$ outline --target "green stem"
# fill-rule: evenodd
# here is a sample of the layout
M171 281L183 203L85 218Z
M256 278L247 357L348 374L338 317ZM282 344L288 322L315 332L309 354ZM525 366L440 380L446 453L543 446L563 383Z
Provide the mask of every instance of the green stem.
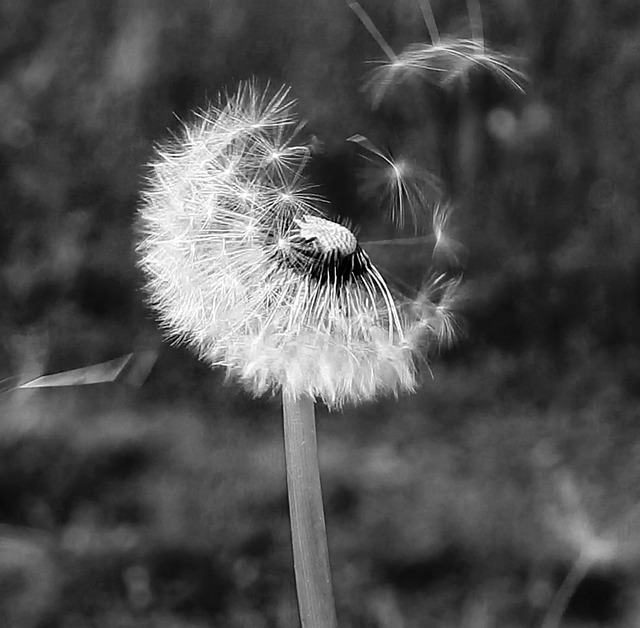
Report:
M324 514L322 500L316 438L314 400L309 396L293 399L283 396L284 435L285 439L285 455L295 574L298 602L302 628L337 628L337 620L331 581Z

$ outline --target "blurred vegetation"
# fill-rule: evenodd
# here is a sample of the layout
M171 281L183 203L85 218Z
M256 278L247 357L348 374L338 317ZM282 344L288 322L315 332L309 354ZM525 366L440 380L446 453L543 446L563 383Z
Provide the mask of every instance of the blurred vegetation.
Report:
M158 333L141 299L133 249L136 202L152 147L223 90L250 76L290 85L308 129L324 146L310 174L338 210L361 224L363 239L381 233L381 212L358 193L358 157L345 139L358 132L397 155L407 155L439 175L454 204L453 233L464 245L463 339L434 365L434 377L417 396L320 417L320 436L329 533L341 626L367 628L538 626L553 607L553 598L580 551L594 563L567 605L570 626L635 626L640 616L638 589L638 392L640 388L640 8L635 0L481 0L487 41L521 59L530 79L525 98L480 75L463 89L441 94L411 83L373 112L361 90L369 61L383 54L346 4L338 0L111 0L0 0L0 377L23 379L105 360L158 342ZM66 390L4 392L0 401L0 625L20 627L284 627L297 625L277 403L248 399L181 349L164 347L148 383L138 389L107 385ZM395 50L427 37L417 0L361 2ZM465 3L431 1L441 32L470 35ZM372 253L383 266L424 268L424 255L407 244Z

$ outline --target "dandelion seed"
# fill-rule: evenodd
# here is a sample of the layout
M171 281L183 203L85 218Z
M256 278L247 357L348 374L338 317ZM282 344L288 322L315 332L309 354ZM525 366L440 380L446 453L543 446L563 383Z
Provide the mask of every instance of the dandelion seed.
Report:
M374 398L379 394L409 391L415 388L417 375L415 355L428 335L438 338L436 314L392 292L348 227L328 219L321 209L321 200L310 192L303 177L310 150L297 142L299 126L288 90L282 88L269 97L250 81L220 105L199 113L172 145L158 150L140 206L140 225L143 236L138 248L140 264L148 279L148 299L172 338L190 343L207 363L223 366L256 395L281 390L285 398L318 397L331 407ZM398 178L398 199L416 212L411 181L404 172Z
M411 305L415 312L416 316L420 316L427 333L423 332L422 337L433 337L437 338L438 345L452 345L457 335L456 319L453 314L460 283L458 278L449 278L444 275L438 275L425 282Z
M355 135L347 139L362 147L366 151L365 156L371 166L361 172L359 192L366 198L374 201L387 210L392 221L398 229L403 229L408 217L416 234L429 222L430 204L429 199L440 194L440 183L437 177L405 159L394 160L391 156L376 147L372 142L362 135Z
M468 5L472 35L471 39L449 37L441 38L428 0L421 0L419 4L432 43L411 44L398 55L393 51L373 24L372 20L358 4L359 11L354 10L369 32L373 35L388 59L380 63L378 67L370 73L365 85L365 90L370 92L374 107L378 107L389 90L394 87L416 79L420 79L443 89L456 84L467 84L472 74L476 72L486 72L516 91L523 92L526 75L515 67L512 59L509 55L492 50L485 43L479 3L469 0Z
M460 259L464 251L464 247L451 236L448 230L448 224L450 220L451 212L451 206L446 203L437 203L433 209L432 214L432 223L434 239L433 257L441 256L457 267L460 263Z
M457 83L466 84L474 71L484 71L494 76L508 86L520 92L524 92L523 84L527 75L513 67L510 56L486 48L484 42L464 39L444 39L438 45L422 44L413 44L406 48L398 57L397 63L383 63L369 75L365 87L371 94L373 103L377 107L391 87L407 82L412 79L419 77L434 85L445 88Z

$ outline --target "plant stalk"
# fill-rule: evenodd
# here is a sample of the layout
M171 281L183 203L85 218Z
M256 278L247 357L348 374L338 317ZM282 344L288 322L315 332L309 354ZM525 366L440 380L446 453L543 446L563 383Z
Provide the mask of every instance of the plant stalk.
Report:
M331 579L318 461L314 401L308 395L294 400L283 395L283 409L286 469L295 576L299 611L302 628L337 628L337 619Z

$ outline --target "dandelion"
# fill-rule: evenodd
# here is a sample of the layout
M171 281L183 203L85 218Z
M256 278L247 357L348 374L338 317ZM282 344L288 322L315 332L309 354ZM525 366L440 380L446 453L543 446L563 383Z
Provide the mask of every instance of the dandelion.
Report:
M397 292L393 292L348 227L328 218L322 210L322 200L311 193L303 178L310 150L296 139L299 127L287 89L268 97L252 83L245 83L225 103L200 113L193 124L185 126L181 138L158 150L139 212L143 237L138 247L141 266L148 278L147 293L163 327L176 339L191 344L207 363L223 367L256 395L279 391L293 399L306 395L323 400L330 408L371 399L381 394L414 390L417 379L414 344L409 340L425 323ZM399 194L398 202L412 190L405 186Z
M189 343L208 364L222 366L256 395L278 391L282 393L287 477L298 600L303 628L331 628L337 625L331 583L317 456L313 400L320 399L333 408L391 393L414 390L417 382L417 357L428 343L442 339L442 309L432 307L425 294L419 299L408 298L387 283L349 227L329 218L320 199L305 184L305 171L311 148L297 140L300 128L288 90L282 88L270 96L250 81L220 104L200 113L173 143L158 149L142 198L139 215L142 238L138 246L140 264L146 276L148 299L172 338ZM410 187L397 188L401 204Z
M353 3L349 5L372 35L389 60L382 63L371 73L365 85L365 89L370 92L374 107L377 107L391 88L418 78L438 87L445 88L458 84L466 84L474 72L484 72L493 76L508 86L520 92L524 91L525 74L514 66L511 56L490 49L485 43L480 12L477 3L469 0L468 4L472 31L472 39L448 37L441 38L429 3L424 0L419 3L421 11L430 35L431 43L422 43L410 45L397 55L358 3Z

